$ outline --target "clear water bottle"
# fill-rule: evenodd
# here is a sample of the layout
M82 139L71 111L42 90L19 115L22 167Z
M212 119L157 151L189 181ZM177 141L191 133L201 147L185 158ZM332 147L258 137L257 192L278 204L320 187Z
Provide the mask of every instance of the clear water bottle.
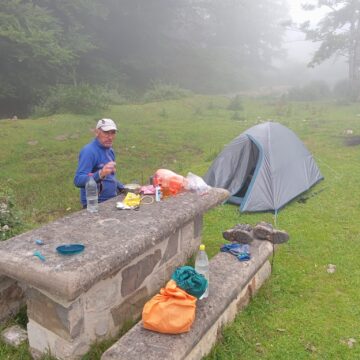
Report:
M209 262L208 257L205 251L205 245L201 244L199 248L199 251L196 257L195 264L195 270L199 273L203 275L208 281L208 286L205 292L200 298L200 300L208 297L209 293Z
M91 213L94 213L98 211L98 190L97 185L93 177L94 176L89 176L89 178L85 186L87 203L87 211Z

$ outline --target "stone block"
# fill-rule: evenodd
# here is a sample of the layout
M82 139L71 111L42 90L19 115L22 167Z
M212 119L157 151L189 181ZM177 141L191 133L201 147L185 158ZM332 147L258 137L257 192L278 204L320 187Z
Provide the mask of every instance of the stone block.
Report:
M111 313L115 326L120 327L128 320L133 320L137 318L142 312L143 307L146 302L149 298L149 294L146 288L147 287L143 287L126 299L119 305L111 309Z
M194 220L194 238L196 239L201 238L202 234L203 220L203 215L197 215Z
M41 325L30 319L27 327L30 346L30 350L34 358L38 358L42 354L49 353L61 360L74 360L81 359L82 355L88 351L90 347L90 344L80 339L72 341L68 341L43 327Z
M164 254L161 261L160 266L165 263L177 254L178 250L180 232L178 228L169 238L167 241L167 246Z
M127 267L123 269L122 274L121 294L124 298L128 296L139 288L143 283L147 276L149 276L153 271L155 267L161 259L161 250L158 249L153 253L146 256L134 264Z
M174 257L165 264L158 270L152 274L151 278L149 278L146 284L148 290L149 296L152 296L160 290L169 280L176 267L183 265L184 263L181 253L178 253L176 257Z
M186 258L190 257L194 251L193 247L194 231L194 221L191 221L187 223L181 228L181 252L185 259Z
M97 339L102 339L109 336L114 333L113 330L115 330L111 315L110 314L110 310L106 309L105 311L97 312L93 312L85 313L84 320L84 333L87 341L91 342Z
M68 340L71 340L79 336L83 329L84 316L83 313L83 305L80 299L76 300L65 307L57 303L37 290L32 288L27 290L27 303L28 317L52 332Z
M110 309L113 304L116 303L119 290L119 284L121 280L120 272L117 276L103 280L96 284L85 294L84 299L85 307L85 311L89 312L90 311L98 312L102 311L106 309Z
M25 303L24 293L23 289L18 282L12 279L5 276L0 276L0 323L6 320L10 317L16 314Z

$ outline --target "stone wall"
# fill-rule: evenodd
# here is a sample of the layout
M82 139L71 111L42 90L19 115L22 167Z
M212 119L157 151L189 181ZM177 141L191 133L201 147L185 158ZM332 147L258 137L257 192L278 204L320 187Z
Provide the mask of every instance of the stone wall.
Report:
M167 282L176 267L184 264L187 260L197 249L201 241L202 223L202 214L180 227L162 241L124 266L121 270L103 279L73 301L65 302L34 288L29 288L27 293L29 324L28 323L29 340L33 353L37 355L44 352L50 347L52 354L61 359L75 359L85 353L93 341L111 336L115 336L124 323L128 320L136 319L141 313L144 304L152 296Z
M24 287L15 280L3 275L0 275L0 323L2 323L9 319L13 315L17 314L21 307L25 305Z

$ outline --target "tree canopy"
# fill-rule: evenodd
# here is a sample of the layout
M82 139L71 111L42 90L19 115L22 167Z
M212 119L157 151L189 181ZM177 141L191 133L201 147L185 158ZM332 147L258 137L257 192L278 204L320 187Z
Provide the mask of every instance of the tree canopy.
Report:
M360 100L360 0L319 0L314 3L304 4L304 8L311 11L317 7L326 7L328 12L317 25L314 29L309 22L302 24L302 29L306 34L308 40L319 43L319 46L312 59L309 66L315 66L332 57L343 56L347 59L349 68L348 73L351 97L355 100Z
M101 85L120 91L143 90L153 81L159 80L202 92L228 92L240 89L248 84L250 77L259 78L263 70L271 65L273 58L281 54L281 39L284 29L279 25L287 13L283 0L153 0L2 0L0 4L0 106L4 113L11 116L11 112L26 113L44 97L50 87L59 84L78 84L83 83Z

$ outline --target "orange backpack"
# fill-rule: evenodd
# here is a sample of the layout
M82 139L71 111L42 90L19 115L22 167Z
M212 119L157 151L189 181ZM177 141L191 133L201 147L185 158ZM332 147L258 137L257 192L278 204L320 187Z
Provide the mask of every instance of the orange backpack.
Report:
M143 326L147 329L162 333L173 334L177 334L189 331L195 318L195 311L197 298L190 295L176 285L175 280L170 280L165 287L160 290L160 294L156 295L145 304L142 312Z

